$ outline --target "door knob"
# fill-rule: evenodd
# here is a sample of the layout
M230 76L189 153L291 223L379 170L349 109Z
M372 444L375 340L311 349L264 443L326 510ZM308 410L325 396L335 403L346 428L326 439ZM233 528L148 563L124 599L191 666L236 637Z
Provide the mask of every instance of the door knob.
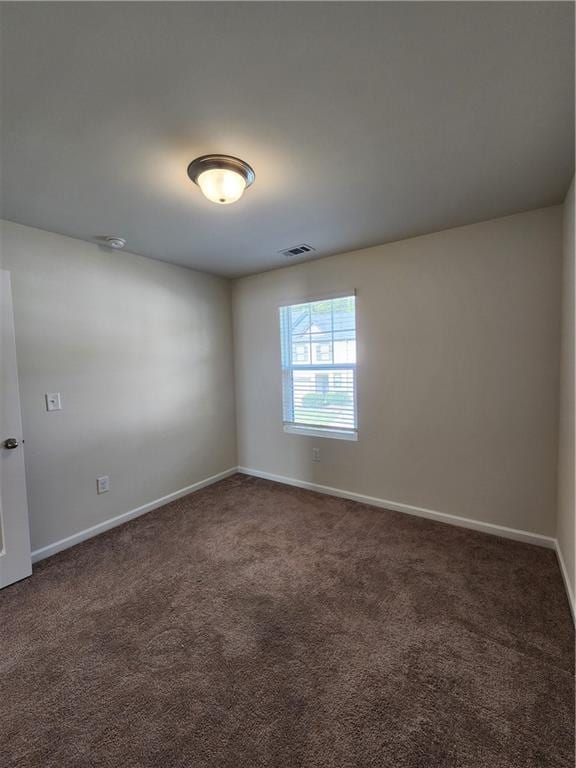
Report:
M4 448L9 449L9 450L17 448L19 445L18 439L14 438L7 438L3 443Z

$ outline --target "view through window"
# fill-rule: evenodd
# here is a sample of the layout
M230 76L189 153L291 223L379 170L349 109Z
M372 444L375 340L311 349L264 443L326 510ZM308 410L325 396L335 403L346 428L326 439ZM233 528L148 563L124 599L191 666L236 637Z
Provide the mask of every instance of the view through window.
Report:
M286 431L326 430L354 438L357 428L356 405L356 342L355 295L337 297L280 307L283 397L283 419Z

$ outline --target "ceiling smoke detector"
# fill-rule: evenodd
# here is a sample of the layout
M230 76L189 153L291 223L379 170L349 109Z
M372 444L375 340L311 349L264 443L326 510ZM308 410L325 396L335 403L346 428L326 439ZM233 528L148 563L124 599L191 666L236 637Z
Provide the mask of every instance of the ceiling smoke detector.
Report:
M286 249L283 249L278 252L282 255L287 258L293 258L306 255L310 253L315 252L316 249L306 244L300 244Z
M105 245L115 250L120 250L124 248L126 244L126 239L121 237L113 236L107 236L103 238Z

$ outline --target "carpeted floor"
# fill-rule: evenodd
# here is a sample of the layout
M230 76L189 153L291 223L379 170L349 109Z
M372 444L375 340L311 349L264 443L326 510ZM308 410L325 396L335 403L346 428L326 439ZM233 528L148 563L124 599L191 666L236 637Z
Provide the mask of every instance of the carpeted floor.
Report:
M561 577L552 551L237 475L40 563L31 578L0 592L0 763L6 768L432 768L545 768L573 766L573 630Z

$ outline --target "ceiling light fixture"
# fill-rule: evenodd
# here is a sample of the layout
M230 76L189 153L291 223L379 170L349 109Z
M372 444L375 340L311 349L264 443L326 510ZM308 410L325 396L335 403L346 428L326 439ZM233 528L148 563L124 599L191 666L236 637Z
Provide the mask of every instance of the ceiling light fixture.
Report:
M235 157L224 155L204 155L193 160L188 167L187 172L190 179L199 186L206 198L215 203L224 205L232 203L240 199L247 187L251 186L255 178L254 170L244 161Z

